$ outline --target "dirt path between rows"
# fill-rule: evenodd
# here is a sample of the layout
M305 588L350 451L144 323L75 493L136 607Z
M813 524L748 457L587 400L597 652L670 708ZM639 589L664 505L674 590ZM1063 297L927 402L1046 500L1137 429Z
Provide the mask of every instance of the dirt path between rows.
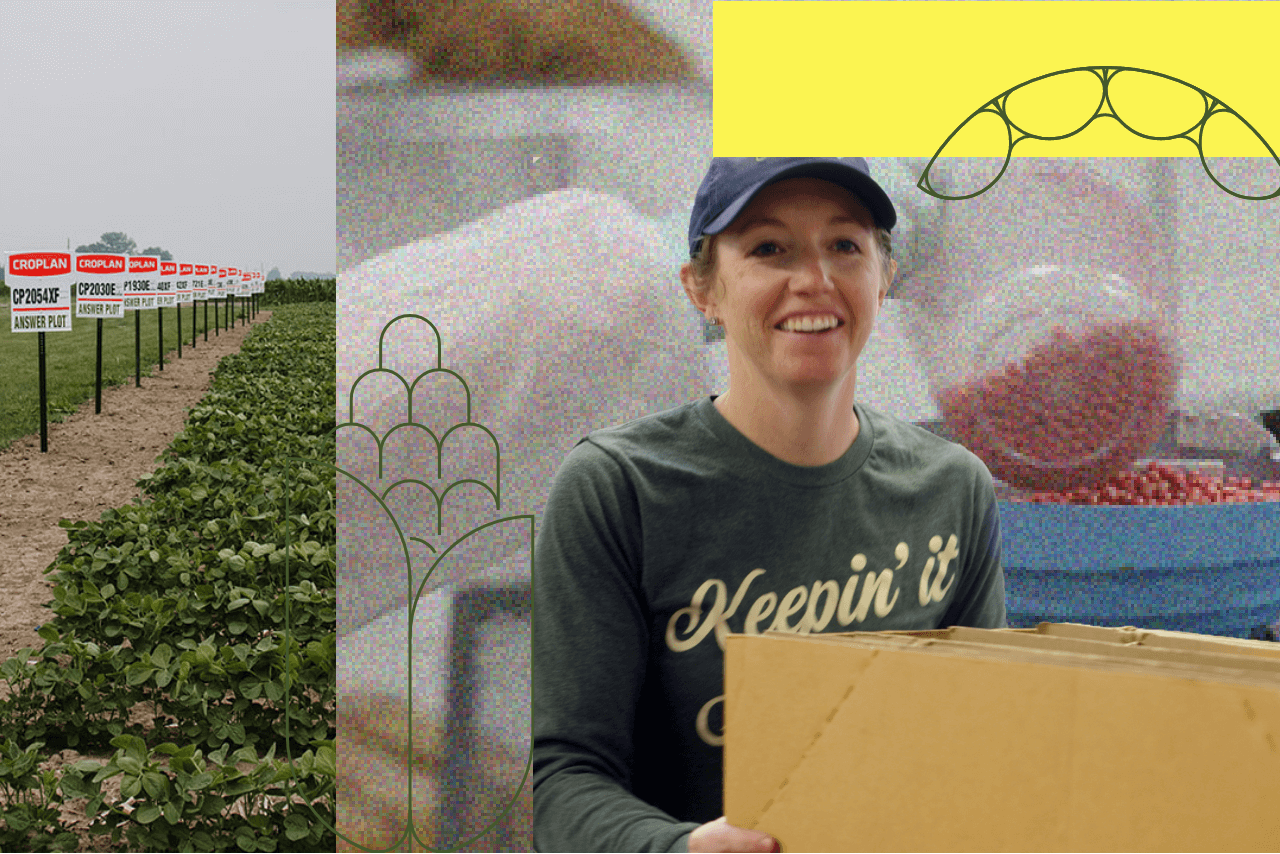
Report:
M141 496L137 479L159 467L158 457L183 428L187 414L208 392L214 370L222 357L238 350L247 333L270 318L270 311L260 311L252 323L239 322L234 329L198 338L196 348L184 345L181 359L175 352L166 355L164 368L142 378L140 389L133 382L102 389L102 414L96 414L92 398L62 422L48 424L47 452L41 453L39 434L20 439L0 452L0 662L23 648L40 648L43 644L35 628L53 616L44 604L52 600L52 580L44 572L68 541L67 531L58 525L60 519L98 521L105 510L129 505ZM93 817L85 814L85 800L70 801L62 810L62 821L78 835L80 851L104 850L109 838L89 835L87 829ZM41 768L56 768L87 757L104 761L110 757L67 750L52 755ZM117 775L102 784L111 801L120 798L120 779ZM146 710L135 711L135 722L143 722Z
M183 428L187 413L209 390L212 372L222 357L238 350L247 333L270 318L270 311L260 311L252 323L238 322L234 329L198 338L195 349L184 343L182 358L167 353L162 372L152 365L152 377L144 376L138 389L131 377L127 384L102 389L102 414L95 414L95 400L88 400L62 422L48 424L48 452L41 453L39 434L19 439L0 453L0 662L24 647L39 648L43 643L34 629L52 616L44 604L52 599L50 577L42 574L68 542L67 531L58 525L60 519L98 521L105 510L125 506L142 495L135 482L159 466L157 458Z

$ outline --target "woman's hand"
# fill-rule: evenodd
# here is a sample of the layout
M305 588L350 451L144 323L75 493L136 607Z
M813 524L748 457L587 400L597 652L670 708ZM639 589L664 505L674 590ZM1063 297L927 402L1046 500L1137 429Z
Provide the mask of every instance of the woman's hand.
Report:
M690 852L780 852L781 848L776 839L764 833L739 828L728 824L724 816L697 828L690 834L688 847Z

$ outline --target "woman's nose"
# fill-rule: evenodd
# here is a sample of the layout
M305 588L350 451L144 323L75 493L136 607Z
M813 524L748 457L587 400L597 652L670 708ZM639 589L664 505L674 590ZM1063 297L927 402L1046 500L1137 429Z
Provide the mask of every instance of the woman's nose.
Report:
M830 265L820 250L810 249L801 253L796 260L796 264L791 277L792 288L798 290L820 290L832 288Z

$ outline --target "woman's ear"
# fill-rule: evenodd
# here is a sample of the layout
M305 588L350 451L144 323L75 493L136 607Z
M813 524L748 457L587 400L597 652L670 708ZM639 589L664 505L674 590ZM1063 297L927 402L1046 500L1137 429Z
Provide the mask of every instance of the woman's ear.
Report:
M715 317L715 305L710 291L704 291L698 287L691 262L685 262L680 268L680 277L686 293L692 303L699 312L709 319Z
M879 304L882 309L883 302L887 294L893 287L897 274L897 263L895 259L889 258L889 270L888 275L879 292Z

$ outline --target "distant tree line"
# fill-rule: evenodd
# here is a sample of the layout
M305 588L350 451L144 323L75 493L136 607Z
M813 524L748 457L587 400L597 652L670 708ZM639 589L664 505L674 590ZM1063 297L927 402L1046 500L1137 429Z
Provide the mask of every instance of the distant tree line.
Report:
M149 247L139 252L135 241L122 232L109 232L101 235L100 240L94 243L77 246L75 253L96 253L130 255L151 255L158 256L161 260L170 261L174 260L170 252L159 247Z
M286 278L293 280L329 280L336 279L336 274L330 272L326 273L299 271L295 271ZM267 273L266 280L276 280L284 278L278 268L273 268Z

